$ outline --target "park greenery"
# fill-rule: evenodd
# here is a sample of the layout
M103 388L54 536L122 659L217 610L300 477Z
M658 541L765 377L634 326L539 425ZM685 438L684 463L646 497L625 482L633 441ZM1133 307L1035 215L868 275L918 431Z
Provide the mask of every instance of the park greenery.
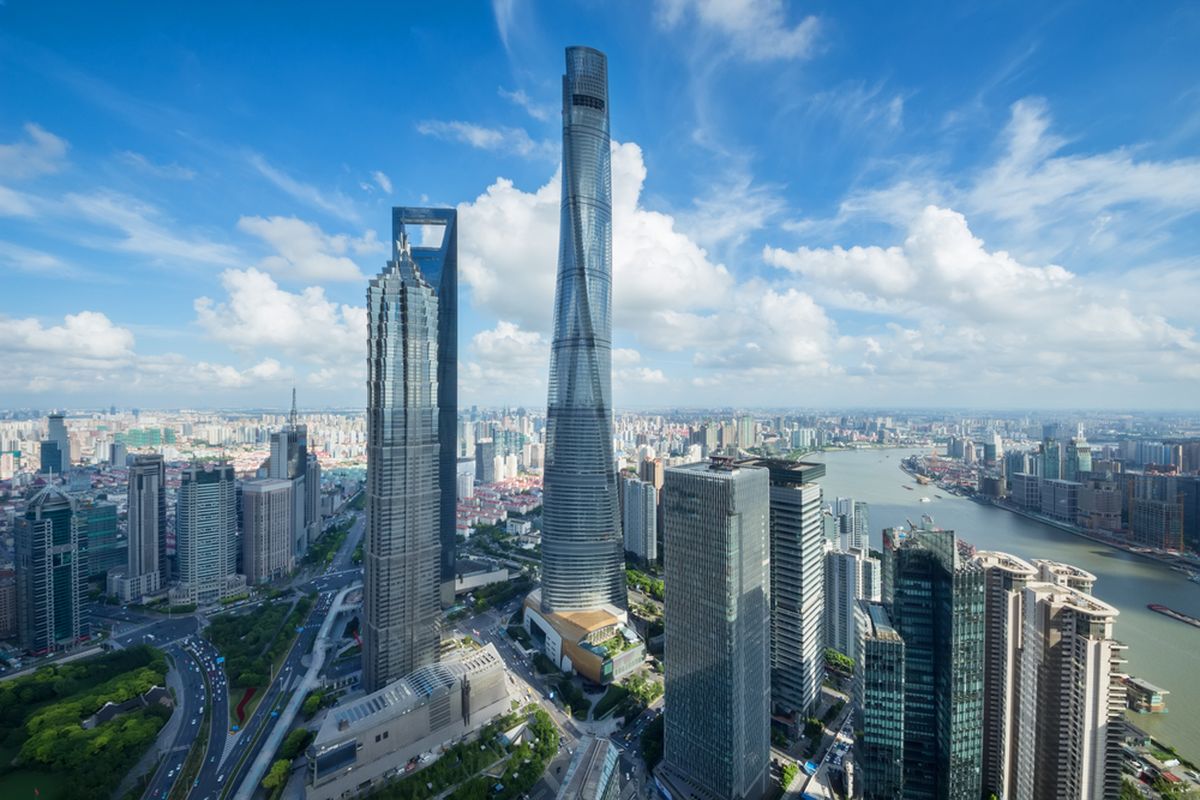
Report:
M629 677L621 684L611 684L593 710L593 719L601 719L615 709L615 714L629 720L642 712L655 700L663 694L663 684L646 676L639 672Z
M121 703L138 697L154 686L165 686L166 660L161 653L143 645L65 664L42 667L34 673L0 684L0 753L0 796L15 796L33 772L39 775L35 788L50 789L45 796L90 800L108 797L157 736L159 730L170 716L170 709L159 705L136 709L86 730L81 723L109 702ZM52 774L55 779L42 781L42 774Z
M268 791L269 797L274 798L280 797L286 785L291 772L291 764L305 749L314 737L314 733L302 727L291 731L281 744L276 754L276 759L272 764L267 774L261 782L262 787Z
M571 715L578 719L586 719L591 707L591 703L583 692L569 676L562 676L557 683L557 688L564 706L569 708Z
M834 670L845 675L852 675L854 670L854 661L833 648L825 648L824 653L824 660L827 668Z
M528 714L530 730L534 735L534 743L507 744L501 735L522 720L521 714L510 714L483 727L477 738L460 742L450 748L430 765L401 779L386 784L369 795L370 800L427 800L453 790L448 796L449 800L511 800L527 792L541 776L558 747L557 732L545 710L537 709ZM507 764L503 775L499 780L478 774L508 756ZM496 784L503 787L497 791Z
M213 617L205 635L225 657L225 667L231 686L243 688L263 686L270 681L274 664L286 653L294 638L297 626L302 624L312 606L312 599L306 596L300 598L289 613L289 601L283 599L264 603L252 612L243 614L229 613Z
M664 583L662 579L654 577L638 570L627 568L626 573L627 585L636 588L643 593L648 595L654 599L660 601L664 600Z
M800 771L796 763L792 761L788 761L783 766L781 770L781 775L780 786L786 791Z
M303 564L325 568L330 566L338 550L345 540L354 523L354 519L348 519L334 527L311 544L303 559Z
M311 691L303 702L301 709L306 719L311 719L321 708L325 707L332 706L336 700L336 693L321 689Z
M507 603L515 597L527 593L532 587L532 581L526 576L522 575L513 580L499 582L480 587L474 591L474 612L479 613L484 611L491 607L500 607Z

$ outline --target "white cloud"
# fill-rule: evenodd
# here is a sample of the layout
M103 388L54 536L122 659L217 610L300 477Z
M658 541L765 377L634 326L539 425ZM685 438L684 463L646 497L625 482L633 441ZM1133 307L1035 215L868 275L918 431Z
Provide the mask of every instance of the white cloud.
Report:
M524 330L510 321L499 320L494 328L478 332L471 339L468 359L461 362L459 379L464 395L493 401L516 394L532 399L540 394L544 399L548 367L549 343L539 332Z
M416 124L417 131L423 135L467 144L475 148L489 151L513 154L524 157L549 159L557 156L557 149L552 143L545 141L535 142L523 128L500 127L492 128L466 122L454 121L426 120Z
M0 178L23 179L60 171L65 164L68 143L63 139L47 131L34 123L26 123L23 129L27 139L9 144L0 144Z
M1006 319L1034 316L1049 310L1046 304L1061 303L1072 296L1074 275L1060 266L1031 267L1021 264L1004 251L988 251L981 240L972 234L962 213L929 205L912 223L902 247L800 248L791 252L768 247L763 250L766 263L809 277L826 291L825 298L846 308L863 308L915 315L956 313L992 319Z
M531 193L516 189L510 180L499 179L471 203L460 204L460 269L463 283L471 289L473 305L532 330L550 332L555 282L560 208L560 176L556 173L548 183ZM708 260L707 253L677 229L673 217L641 207L639 202L646 171L639 146L631 144L614 144L612 154L613 196L613 307L616 325L638 332L657 329L656 315L669 311L687 311L717 307L734 284L727 269Z
M130 151L125 151L117 155L119 160L128 165L133 167L146 174L161 178L175 180L192 180L196 174L194 170L173 163L169 164L160 164L153 162L142 154Z
M510 50L510 33L513 28L515 20L515 9L517 0L492 0L493 11L499 36L506 51Z
M252 268L245 270L225 270L219 277L227 295L223 302L215 302L209 297L200 297L193 303L199 326L212 339L226 344L236 351L268 350L282 352L310 363L332 365L357 361L365 365L367 325L365 307L333 303L321 287L311 286L295 294L281 289L267 273Z
M544 122L550 121L555 111L554 105L536 103L522 88L511 92L499 86L498 91L500 96L512 102L522 108L534 119Z
M277 254L269 256L258 263L260 268L291 280L320 281L362 280L363 276L358 265L346 254L383 254L387 250L378 240L374 231L368 231L361 239L343 235L327 235L318 226L293 217L242 217L237 224L239 230L257 237L275 249Z
M381 171L372 171L372 178L377 185L387 194L391 194L393 190L393 186L389 177Z
M278 383L291 379L291 371L287 370L275 359L267 358L245 369L241 369L228 365L200 362L192 367L192 380L201 385L214 385L221 388L239 388L266 383Z
M0 340L17 352L59 357L71 360L116 361L132 358L135 337L128 329L117 326L102 312L83 311L76 314L68 314L61 325L45 327L35 318L18 319L0 316Z
M34 215L34 205L30 196L0 185L0 217L28 217Z
M686 17L694 16L699 26L727 38L731 49L739 56L751 61L808 58L812 53L820 24L816 16L808 16L793 25L787 20L787 9L782 0L658 0L658 18L663 27L670 29L679 26Z
M359 223L359 215L350 199L338 191L327 193L310 184L299 181L268 163L260 154L252 153L247 157L249 164L271 183L279 189L293 198L348 222Z
M187 238L171 232L171 228L177 227L173 220L168 219L154 206L126 195L103 191L90 194L69 194L64 198L66 206L85 220L98 225L115 228L124 234L124 238L114 241L91 238L86 242L93 246L140 254L162 261L176 263L180 261L224 265L236 264L240 257L238 251L229 245L197 238Z

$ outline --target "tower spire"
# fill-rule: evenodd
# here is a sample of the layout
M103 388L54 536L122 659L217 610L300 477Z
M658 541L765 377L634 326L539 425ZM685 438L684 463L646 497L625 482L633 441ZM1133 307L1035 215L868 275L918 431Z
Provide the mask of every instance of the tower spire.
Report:
M296 400L296 387L293 385L292 394L292 402L289 420L290 427L294 429L296 426L297 413Z

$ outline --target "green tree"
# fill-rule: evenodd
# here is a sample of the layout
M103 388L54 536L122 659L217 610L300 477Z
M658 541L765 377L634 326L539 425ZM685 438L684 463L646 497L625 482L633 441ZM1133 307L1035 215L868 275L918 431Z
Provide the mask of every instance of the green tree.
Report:
M261 784L264 789L273 790L286 784L290 773L290 763L288 760L280 759L274 762Z

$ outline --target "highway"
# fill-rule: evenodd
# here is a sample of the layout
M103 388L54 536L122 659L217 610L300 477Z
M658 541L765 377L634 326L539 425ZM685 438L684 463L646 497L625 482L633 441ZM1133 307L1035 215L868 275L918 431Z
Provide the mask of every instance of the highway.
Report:
M363 514L357 513L354 525L336 554L329 571L313 578L299 577L292 587L303 593L319 591L318 599L296 640L251 718L242 730L232 735L223 760L219 759L216 765L207 764L200 781L188 796L197 800L213 800L232 796L245 778L247 772L267 740L269 731L275 724L277 712L285 703L294 685L298 684L304 671L302 660L311 651L332 599L342 587L361 579L361 568L349 568L353 551L362 533L365 522Z
M170 746L152 777L143 796L155 800L166 797L178 777L193 742L200 728L199 722L206 692L199 666L192 654L179 644L172 642L162 649L170 656L180 677L183 687L182 697L175 697L176 706L173 716L178 715L178 722L174 718L171 723L178 726Z

